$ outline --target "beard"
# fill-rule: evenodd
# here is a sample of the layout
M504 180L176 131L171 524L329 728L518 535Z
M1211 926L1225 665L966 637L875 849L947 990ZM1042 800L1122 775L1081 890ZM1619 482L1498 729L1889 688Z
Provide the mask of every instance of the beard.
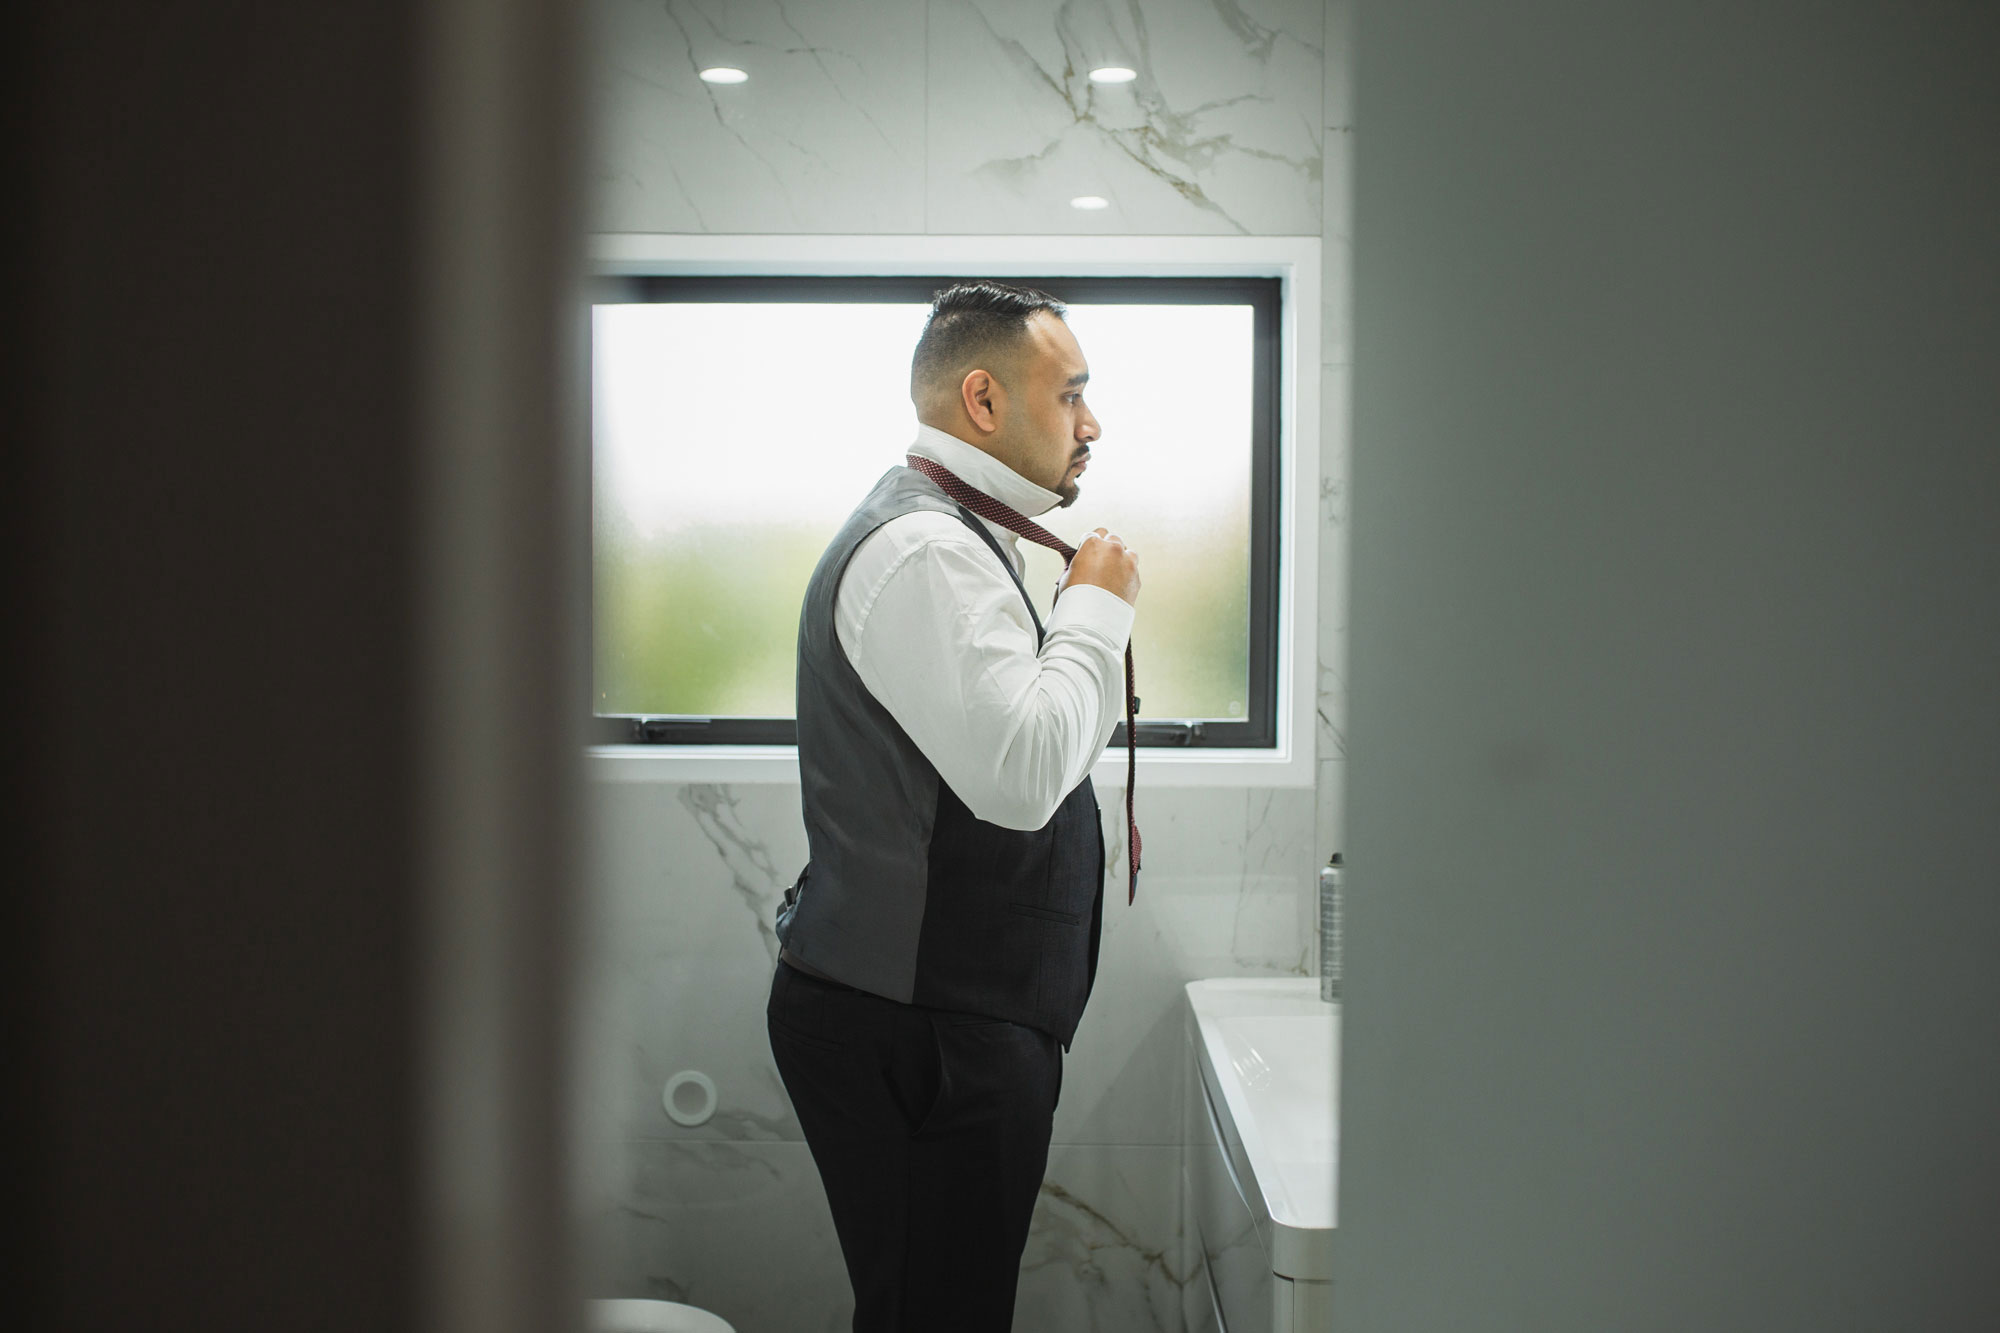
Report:
M1060 498L1059 508L1068 508L1076 502L1080 494L1079 482L1066 476L1054 489ZM1069 461L1072 467L1089 456L1089 449L1083 448L1075 451Z

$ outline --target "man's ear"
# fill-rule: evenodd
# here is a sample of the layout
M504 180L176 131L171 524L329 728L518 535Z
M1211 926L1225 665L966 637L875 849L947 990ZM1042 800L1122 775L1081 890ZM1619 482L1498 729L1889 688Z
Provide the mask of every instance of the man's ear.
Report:
M983 432L992 433L999 428L998 416L1004 397L1004 392L990 373L982 369L974 369L962 380L961 397L966 414L974 426Z

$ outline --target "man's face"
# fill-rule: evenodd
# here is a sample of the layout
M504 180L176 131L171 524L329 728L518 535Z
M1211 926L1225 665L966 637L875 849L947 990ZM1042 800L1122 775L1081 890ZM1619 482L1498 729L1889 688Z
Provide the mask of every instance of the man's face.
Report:
M1087 464L1091 444L1102 434L1098 422L1084 402L1084 388L1090 374L1079 345L1063 319L1040 311L1028 320L1029 337L1007 397L1008 408L1006 428L1014 456L1009 462L1016 472L1061 496L1062 508L1073 504L1080 494L1078 480Z

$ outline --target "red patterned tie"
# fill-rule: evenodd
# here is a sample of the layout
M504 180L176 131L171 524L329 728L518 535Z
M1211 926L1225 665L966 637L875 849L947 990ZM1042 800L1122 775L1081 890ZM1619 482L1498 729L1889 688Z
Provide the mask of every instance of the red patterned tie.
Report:
M931 479L952 499L975 514L996 523L1040 545L1059 553L1066 562L1075 557L1076 549L1013 508L976 489L933 460L912 454L907 456L908 465ZM1128 766L1127 793L1128 839L1128 906L1135 900L1137 875L1140 868L1142 845L1135 815L1134 792L1136 769L1135 717L1138 709L1132 654L1129 641L1125 653L1125 683Z

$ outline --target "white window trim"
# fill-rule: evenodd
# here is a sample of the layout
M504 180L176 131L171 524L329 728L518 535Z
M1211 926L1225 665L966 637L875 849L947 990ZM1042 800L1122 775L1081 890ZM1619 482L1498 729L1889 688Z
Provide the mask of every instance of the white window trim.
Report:
M1312 237L1112 236L713 235L625 233L593 237L592 269L606 275L860 275L925 274L999 277L1059 274L1151 277L1256 276L1281 279L1281 400L1277 745L1273 750L1141 748L1137 762L1141 786L1311 786L1315 782L1318 500L1320 479L1320 238ZM796 747L616 745L589 747L588 772L593 781L705 783L797 782ZM1099 787L1124 788L1125 752L1108 749L1092 771Z

